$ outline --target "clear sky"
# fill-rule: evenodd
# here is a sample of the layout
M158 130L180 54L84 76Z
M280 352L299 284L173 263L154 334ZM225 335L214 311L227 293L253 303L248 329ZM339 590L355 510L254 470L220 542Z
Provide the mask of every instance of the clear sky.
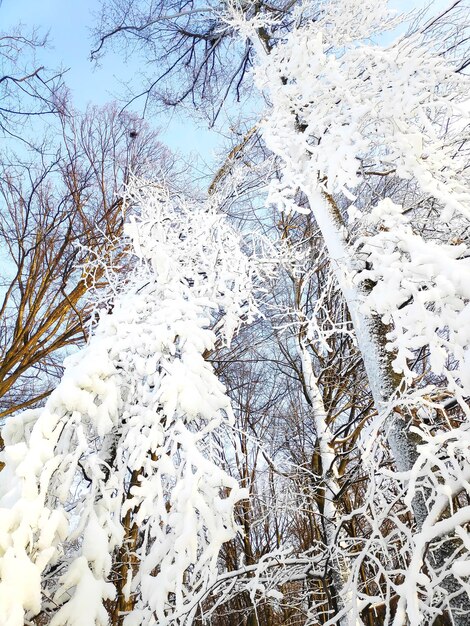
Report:
M126 81L136 76L139 71L139 61L135 59L125 61L122 57L108 52L103 59L101 67L95 68L89 59L91 44L89 30L94 23L93 12L99 9L99 0L4 0L0 0L0 30L5 31L11 26L21 22L28 27L37 26L44 32L49 32L50 49L41 53L41 62L50 67L62 66L69 69L66 76L66 81L72 92L74 105L83 110L88 103L103 104L114 99L120 93L120 81ZM155 125L161 129L162 139L171 149L180 151L187 156L191 153L199 155L210 164L214 157L214 151L221 146L221 140L215 131L210 131L204 128L202 123L197 125L193 120L182 118L180 113L169 114L151 119ZM391 6L402 11L407 11L415 7L423 7L430 3L423 0L392 0ZM448 5L450 0L438 0L437 5Z
M95 69L89 58L91 44L88 30L93 24L92 11L99 9L97 0L3 0L0 9L0 18L1 30L7 30L9 26L22 22L27 27L37 26L43 34L49 32L49 49L41 54L46 64L53 67L60 65L69 68L66 78L68 86L72 89L75 103L78 108L84 108L90 100L95 104L102 104L114 98L112 92L118 90L117 76L131 77L131 65L116 55L107 55L101 68Z
M93 13L99 9L99 0L0 0L0 30L5 31L11 26L22 22L28 29L36 25L43 34L49 32L49 50L39 52L38 60L49 68L61 66L68 69L65 80L72 93L74 107L84 110L88 103L101 105L116 99L122 91L121 82L130 80L136 77L140 70L138 59L126 60L118 55L107 52L98 68L89 59L91 46L90 29L94 22ZM174 112L148 120L161 130L161 139L173 150L179 151L188 158L193 154L198 156L201 162L201 168L206 169L202 163L207 161L210 167L216 150L221 144L221 139L214 131L210 131L188 119L184 118L180 112Z

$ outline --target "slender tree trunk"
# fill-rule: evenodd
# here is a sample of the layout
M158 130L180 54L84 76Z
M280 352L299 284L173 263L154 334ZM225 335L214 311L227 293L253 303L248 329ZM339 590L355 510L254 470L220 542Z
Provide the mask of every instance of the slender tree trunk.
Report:
M116 598L110 612L111 626L122 626L126 614L132 611L135 605L135 597L132 596L128 587L128 580L134 576L138 566L138 560L136 556L136 551L139 539L139 530L133 519L136 509L128 510L123 521L123 525L125 536L121 546L116 555L115 567L113 569L115 576ZM131 498L131 488L139 485L139 478L142 474L142 470L133 470L131 478L127 497Z
M352 283L352 276L356 271L353 265L353 258L346 239L346 229L340 212L332 197L322 192L315 190L308 193L309 202L328 249L334 273L347 304L355 332L359 349L363 360L375 406L378 413L386 412L384 428L386 437L398 470L403 471L411 469L417 458L417 445L422 442L419 436L409 432L405 419L398 413L393 411L387 412L387 406L396 394L402 380L401 375L394 371L392 365L392 356L386 349L386 334L390 329L383 323L378 315L368 315L361 310L363 299L367 292L367 288L360 289ZM419 508L415 512L416 519L422 523L425 512Z
M400 387L402 376L394 371L392 365L392 356L386 349L386 335L389 330L378 315L368 315L360 309L368 288L358 289L352 282L352 277L355 271L353 260L346 238L346 229L340 212L333 198L324 192L318 190L316 183L314 188L305 191L328 250L336 277L349 309L358 344L363 360L375 406L379 414L384 413L384 433L398 470L404 472L411 469L418 457L417 447L422 441L418 434L409 431L409 425L399 412L386 409ZM468 626L470 613L470 598L465 594L456 595L462 585L450 574L441 583L451 597L449 601L453 626ZM450 537L447 541L429 557L434 567L438 568L444 564L455 549L455 539ZM428 515L424 494L414 496L412 507L418 531L421 529ZM447 623L445 618L438 618L434 625Z
M300 337L298 352L300 356L305 385L310 403L312 417L315 425L317 440L321 461L322 474L321 478L324 484L322 495L322 511L324 522L324 532L327 546L334 554L337 537L335 521L339 521L340 515L333 497L341 490L334 468L335 455L329 445L333 437L327 422L327 415L322 398L313 369L311 359L306 346ZM340 610L347 611L352 602L351 594L347 587L351 572L349 563L346 557L340 556L337 561L332 562L331 575L337 604ZM347 612L337 622L342 626L357 626L361 624L360 620L352 618Z

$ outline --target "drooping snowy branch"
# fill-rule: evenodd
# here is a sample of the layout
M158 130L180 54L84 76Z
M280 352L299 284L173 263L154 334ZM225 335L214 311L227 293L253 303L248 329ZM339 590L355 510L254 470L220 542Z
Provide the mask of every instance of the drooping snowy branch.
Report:
M456 237L447 242L427 240L417 233L401 207L388 198L378 203L365 220L374 231L369 235L359 238L357 244L358 254L367 260L367 267L358 276L359 281L371 281L374 286L364 305L382 316L385 321L391 325L388 348L395 355L393 366L397 372L403 373L407 382L412 383L418 374L411 369L417 350L426 349L431 370L435 376L444 377L448 391L455 396L468 417L469 411L464 400L470 391L469 352L470 293L469 282L470 275L469 248L463 240Z
M55 626L107 625L110 614L127 626L190 620L196 610L192 600L214 581L219 548L238 531L233 519L234 504L246 495L234 479L216 465L220 453L211 433L233 419L229 401L205 356L217 342L214 325L220 338L228 343L240 324L257 314L253 297L254 263L241 251L242 241L213 206L198 206L180 198L172 198L163 187L135 180L128 193L140 210L127 224L133 269L124 279L115 281L112 303L108 297L88 346L68 359L65 375L43 409L26 412L9 421L4 431L6 469L1 473L0 546L0 610L7 626L21 626L26 618L44 612Z

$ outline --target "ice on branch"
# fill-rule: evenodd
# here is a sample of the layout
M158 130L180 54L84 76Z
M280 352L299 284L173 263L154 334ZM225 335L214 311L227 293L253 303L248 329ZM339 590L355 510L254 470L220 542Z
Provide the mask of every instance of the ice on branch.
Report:
M113 289L104 299L90 344L67 360L63 378L42 409L25 412L10 420L3 431L5 468L0 475L0 612L4 626L19 626L40 613L54 626L106 625L110 616L123 618L125 626L146 626L151 624L190 623L198 602L217 574L216 562L221 545L235 536L237 529L233 516L234 504L247 495L237 482L218 466L219 450L213 433L231 423L232 411L224 387L205 358L219 341L229 342L241 323L257 314L254 298L255 264L242 250L244 243L213 206L200 206L169 194L163 187L135 180L126 193L139 208L126 224L130 271L114 275Z

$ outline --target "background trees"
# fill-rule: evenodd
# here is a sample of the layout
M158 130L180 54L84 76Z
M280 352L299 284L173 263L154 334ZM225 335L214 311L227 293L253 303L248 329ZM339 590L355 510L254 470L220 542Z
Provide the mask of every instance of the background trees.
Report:
M144 111L149 103L161 107L173 107L184 103L195 107L214 124L225 102L243 97L246 87L245 82L253 61L252 41L240 42L235 29L223 18L228 3L192 1L188 2L172 1L162 1L150 4L131 2L127 0L112 1L102 4L100 20L95 29L96 44L91 54L96 60L111 46L129 53L140 52L149 63L149 71L140 94L135 94L134 98L142 98ZM274 18L288 14L289 6L296 3L282 1L269 3L259 2L247 2L241 4L248 19L259 13Z
M10 139L26 144L35 143L28 131L30 120L37 118L49 118L60 109L64 95L64 86L62 78L62 72L47 69L36 61L35 54L37 50L43 48L47 43L47 37L43 35L37 30L27 33L23 27L19 26L11 32L0 32L0 95L2 103L0 109L0 129L3 140Z
M83 297L89 288L108 281L100 267L92 276L83 266L93 258L105 258L123 230L122 189L130 171L141 174L158 170L165 177L173 166L169 152L159 143L157 133L140 120L130 114L120 114L114 105L103 109L91 108L83 115L71 110L63 110L58 120L59 128L51 126L51 131L60 133L60 142L44 143L39 154L14 157L10 155L10 162L4 164L0 173L2 265L2 285L0 351L0 416L4 417L45 397L53 387L62 372L62 363L67 347L82 343L87 337L92 307Z

